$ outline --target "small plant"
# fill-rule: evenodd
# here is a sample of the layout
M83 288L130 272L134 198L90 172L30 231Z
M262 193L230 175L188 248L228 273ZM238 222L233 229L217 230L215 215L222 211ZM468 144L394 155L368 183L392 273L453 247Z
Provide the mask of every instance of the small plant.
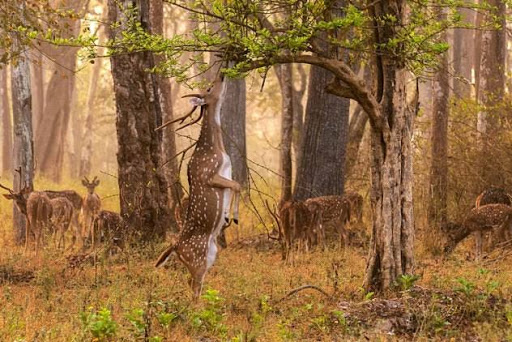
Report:
M402 291L407 291L413 287L415 283L420 277L416 275L404 274L397 278L397 282L399 286Z
M364 295L364 299L365 301L369 301L374 297L375 293L371 291L369 292L368 292Z
M473 283L469 281L464 278L457 278L457 282L461 285L454 290L464 293L466 296L470 296L473 294L476 287L477 286Z
M135 309L130 312L130 313L126 315L126 319L131 323L134 330L136 336L144 336L146 332L146 325L144 311L143 309Z
M218 334L224 336L227 332L227 327L222 323L224 316L222 311L221 303L225 300L219 296L219 292L212 289L208 289L202 297L202 299L206 301L206 307L200 311L192 313L191 317L191 321L193 328L198 329L205 329L210 332Z
M84 330L92 335L92 337L100 341L110 341L116 336L118 324L112 318L110 310L103 308L96 312L90 307L88 312L82 312L80 316L83 327Z

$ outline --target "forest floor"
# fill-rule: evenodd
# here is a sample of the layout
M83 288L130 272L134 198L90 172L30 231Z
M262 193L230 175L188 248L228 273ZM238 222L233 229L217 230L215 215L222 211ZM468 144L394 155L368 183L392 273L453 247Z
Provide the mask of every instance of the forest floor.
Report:
M282 262L280 246L261 233L229 234L229 247L220 252L215 264L207 275L202 298L197 302L192 302L186 269L176 260L157 270L153 265L158 255L168 244L128 249L111 256L65 252L49 246L37 256L32 253L25 254L22 247L12 245L9 203L2 199L0 203L0 242L2 250L0 257L0 341L317 341L432 341L495 341L512 340L512 258L503 253L493 253L481 262L475 263L470 256L471 240L448 258L434 257L423 251L421 242L417 243L416 276L404 276L397 285L399 290L386 294L365 293L362 286L367 248L353 246L344 251L332 246L324 251L319 250L300 256L292 265ZM295 293L290 292L305 285L312 285L318 288L305 288Z

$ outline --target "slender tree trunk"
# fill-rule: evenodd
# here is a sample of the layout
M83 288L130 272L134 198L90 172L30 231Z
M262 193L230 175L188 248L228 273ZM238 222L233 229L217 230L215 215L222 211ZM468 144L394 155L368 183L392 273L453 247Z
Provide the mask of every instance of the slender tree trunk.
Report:
M453 83L453 91L455 95L461 98L469 98L471 95L472 71L474 63L474 45L475 33L473 30L465 29L455 29L453 35L453 65L455 76ZM463 18L464 23L473 25L475 21L474 11L470 9L462 8L458 10Z
M41 51L32 48L31 53L32 56L30 65L31 67L31 79L32 99L33 127L34 135L37 136L39 128L39 126L44 119L43 113L44 105L44 97L45 89L44 85L43 58Z
M436 73L432 84L433 106L431 136L431 142L432 146L431 155L430 186L429 185L430 197L428 212L428 216L431 229L436 230L439 224L447 222L447 194L448 172L448 130L449 100L450 92L448 62L448 54L446 53L441 56L439 68ZM432 234L433 238L431 242L435 245L438 236L434 236L440 234ZM439 13L439 20L445 20L446 15ZM448 38L445 32L440 39L444 41Z
M100 75L102 64L102 59L96 59L92 69L87 96L86 111L87 111L81 144L75 144L75 153L79 154L80 159L79 170L79 177L88 176L91 174L92 168L92 161L93 149L92 147L94 131L94 114L96 111L95 101L96 103L96 96ZM76 116L72 121L79 121ZM73 113L74 117L77 113ZM78 152L80 149L81 153Z
M161 147L162 138L161 133L155 132L155 128L162 123L162 111L158 97L158 89L153 81L153 76L146 71L153 65L152 55L148 52L138 52L118 55L111 57L117 115L116 124L119 144L118 159L121 215L126 221L130 230L139 233L140 241L146 241L164 237L172 217L168 207L167 184L162 168ZM108 0L109 23L121 22L120 29L124 29L133 21L127 20L124 13L131 4L138 12L134 22L139 22L143 29L150 30L150 0L126 1ZM109 36L112 40L118 38L119 29L110 28Z
M2 169L3 173L12 172L13 169L12 164L12 150L13 146L12 137L12 127L11 114L8 97L7 84L7 68L3 67L0 71L0 115L2 122L2 133L3 137L2 144Z
M304 107L302 103L304 97L306 93L307 88L307 84L308 74L305 69L303 65L299 64L297 67L297 73L293 74L293 76L298 75L300 79L299 86L298 88L295 87L296 81L296 77L293 77L294 82L293 97L293 136L292 143L295 159L296 168L295 173L297 173L297 168L300 163L301 157L301 145L304 127Z
M33 142L31 96L30 67L27 55L22 55L18 61L12 66L11 77L13 117L13 164L15 168L19 168L19 172L13 172L13 187L15 191L19 191L21 187L26 186L33 190L34 153ZM13 213L15 236L15 240L17 244L21 244L25 238L25 217L20 213L15 205L13 205ZM21 48L16 38L14 38L15 44L15 51Z
M325 86L334 78L330 72L312 65L308 89L308 97L304 127L304 132L302 144L302 155L297 173L293 197L297 200L302 200L312 197L327 195L342 195L344 188L345 156L348 132L349 100L329 94L325 91Z
M232 176L235 181L239 182L242 186L246 186L248 182L247 151L246 144L246 84L245 79L228 79L226 81L226 93L231 95L226 97L225 101L222 106L221 113L221 121L223 132L223 139L227 154L229 155L232 163Z
M371 182L372 237L364 285L366 289L385 291L390 288L399 275L414 273L414 224L412 186L413 181L411 140L415 113L407 110L406 91L407 71L404 64L398 57L401 53L394 50L394 54L377 52L376 56L378 69L382 71L379 81L378 100L380 100L380 113L385 119L386 131L372 123ZM395 30L405 22L406 4L404 0L384 1L372 7L373 14L381 18L394 17L395 22L375 22L375 41L383 45L391 39L395 38L397 33Z
M292 199L292 158L291 154L293 126L294 113L293 102L293 85L292 66L288 64L286 65L280 65L275 67L276 73L281 90L281 106L282 110L281 117L281 131L280 154L280 165L281 185L281 202L288 201Z

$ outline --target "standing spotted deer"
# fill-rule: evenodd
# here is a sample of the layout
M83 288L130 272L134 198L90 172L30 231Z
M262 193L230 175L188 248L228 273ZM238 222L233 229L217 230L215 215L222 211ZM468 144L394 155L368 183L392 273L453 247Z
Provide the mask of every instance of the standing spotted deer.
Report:
M210 90L204 94L188 95L192 100L194 107L191 112L180 118L162 125L158 130L171 123L179 121L183 123L185 119L192 115L196 108L200 106L200 114L198 119L181 127L185 127L202 119L202 125L199 138L188 165L188 177L190 192L187 214L177 243L172 245L164 251L158 259L155 265L157 267L164 263L171 255L176 254L185 265L191 274L190 284L196 299L200 296L205 275L214 262L218 253L217 239L222 230L231 220L230 215L233 210L233 221L238 224L238 206L240 190L240 184L232 180L232 172L231 161L225 150L222 135L220 116L220 111L226 95L226 84L221 80L216 80Z
M88 192L84 199L83 206L84 226L82 230L82 239L91 239L92 227L93 222L95 218L99 212L101 207L101 200L99 196L95 193L95 189L99 184L100 182L95 175L93 180L90 182L86 176L82 181L82 186L86 187Z
M72 221L74 214L74 210L73 205L71 201L64 197L57 197L50 200L52 211L51 224L52 226L55 244L59 249L62 243L62 248L65 248L65 233L68 229Z
M49 230L51 225L52 209L50 200L44 192L35 192L26 186L18 192L16 192L11 189L0 184L0 187L9 191L9 194L4 194L4 197L10 200L13 200L21 213L25 215L27 221L25 233L25 252L27 252L30 236L34 235L36 255L43 243L43 236L46 230Z
M512 205L512 202L510 196L504 189L495 187L490 187L482 192L475 200L475 208L479 208L482 206L490 204L502 204L510 206ZM477 259L479 256L483 248L483 236L485 232L481 231L477 231L474 233L475 237L475 248L477 252ZM492 239L493 232L491 230L490 235L490 239Z
M512 225L512 207L504 204L489 204L482 205L477 208L473 208L462 223L448 223L441 226L441 229L446 235L447 240L444 249L445 253L450 253L456 248L457 244L472 233L496 230L497 237L500 239L510 238L510 229ZM477 250L477 260L481 254L481 244Z
M58 198L64 198L70 201L73 207L73 212L71 221L74 228L73 234L73 238L71 248L73 247L77 239L79 240L79 243L82 243L82 229L80 225L79 219L79 215L82 210L83 204L83 199L81 195L77 192L73 190L62 190L58 191L52 190L45 190L41 192L44 192L51 200Z

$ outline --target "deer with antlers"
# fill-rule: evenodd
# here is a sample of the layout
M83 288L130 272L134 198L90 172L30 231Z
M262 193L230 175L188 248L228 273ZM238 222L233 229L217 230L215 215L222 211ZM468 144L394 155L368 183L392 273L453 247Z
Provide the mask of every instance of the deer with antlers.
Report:
M190 284L196 300L200 295L205 275L216 259L218 248L218 237L224 227L232 220L238 223L238 206L240 190L240 184L232 180L231 174L232 170L230 158L225 151L222 134L220 116L221 107L226 95L226 84L218 78L207 93L186 96L192 98L193 110L181 118L165 123L159 129L179 120L182 124L200 106L200 112L199 117L190 123L184 125L180 129L202 120L202 125L195 149L188 164L188 179L190 187L189 203L183 228L176 244L172 245L163 252L156 262L156 267L164 263L171 255L176 254L185 265L191 274Z
M84 199L83 206L84 226L82 230L82 240L87 239L91 239L92 228L92 224L95 218L99 212L101 207L101 200L99 196L95 193L95 189L99 184L100 182L95 175L94 180L90 181L85 176L82 181L82 185L87 188L88 192Z
M50 200L45 193L32 191L26 184L21 190L17 192L1 184L0 187L10 192L8 194L4 194L4 197L13 201L23 215L25 215L27 222L25 233L25 252L28 251L29 240L32 234L34 235L35 247L36 255L43 243L43 237L45 230L49 230L51 224L52 208Z

